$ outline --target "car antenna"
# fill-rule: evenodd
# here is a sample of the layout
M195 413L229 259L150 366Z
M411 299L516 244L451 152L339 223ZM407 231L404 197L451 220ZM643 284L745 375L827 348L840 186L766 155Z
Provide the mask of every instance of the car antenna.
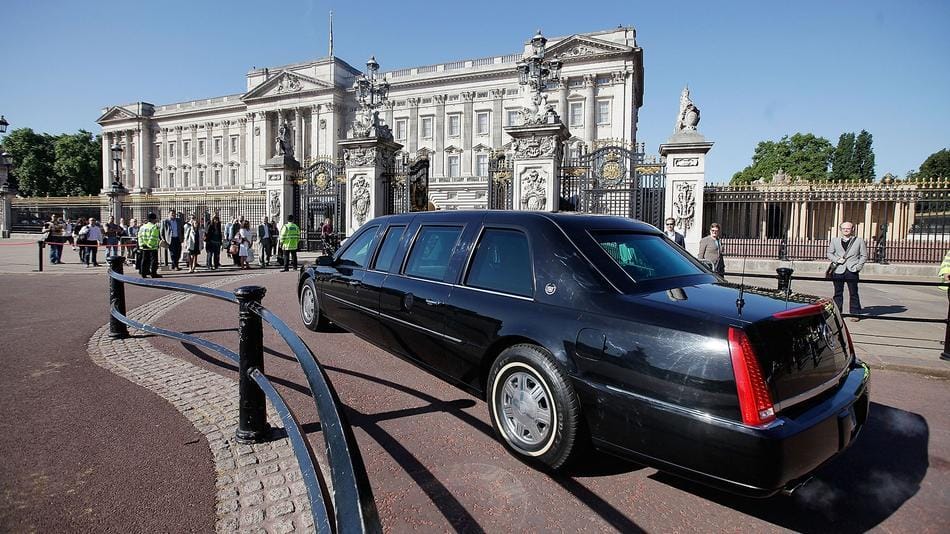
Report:
M745 303L744 298L744 278L746 262L746 258L743 258L742 267L742 271L740 281L740 289L738 298L736 300L737 311L740 317Z

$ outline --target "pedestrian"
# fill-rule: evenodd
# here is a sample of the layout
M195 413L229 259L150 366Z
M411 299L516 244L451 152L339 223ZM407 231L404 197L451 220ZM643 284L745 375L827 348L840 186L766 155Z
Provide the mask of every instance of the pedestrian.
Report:
M184 222L177 214L175 209L171 209L168 214L168 218L163 221L161 229L161 239L167 244L169 252L171 256L171 266L173 270L181 270L179 266L182 250L182 243L184 227Z
M719 224L715 222L710 225L709 234L701 239L697 257L701 261L705 260L712 266L712 270L722 276L725 272L724 253L722 244L720 238L721 228Z
M161 228L156 224L157 218L156 213L148 213L147 218L147 223L141 226L137 235L138 246L141 256L139 263L139 271L142 278L145 278L150 275L154 278L159 278L162 276L158 274L158 250L161 237Z
M292 255L293 261L293 269L296 271L298 267L297 250L300 234L300 228L295 224L293 215L288 215L286 224L281 228L280 235L280 241L283 252L283 272L287 272L290 265L290 258Z
M86 247L82 246L84 244L80 235L80 231L85 227L85 223L81 218L77 218L73 228L74 240L74 250L77 250L79 255L80 263L85 264L86 251Z
M68 219L64 219L64 231L63 229L64 242L68 243L72 246L72 250L75 251L76 250L74 238L74 225L72 221Z
M843 310L843 296L845 283L849 288L849 314L860 314L862 310L858 288L859 274L867 259L867 247L863 238L854 235L854 223L845 220L839 227L842 235L830 241L827 252L827 257L832 263L833 268L832 280L834 288L834 301L839 310ZM850 321L859 321L861 317L851 317Z
M139 270L140 264L137 243L137 238L140 227L136 218L133 217L130 221L127 231L127 236L126 238L128 242L127 254L132 260L137 270Z
M271 242L273 234L271 233L269 221L267 216L262 216L261 224L258 225L257 230L257 235L260 246L260 255L259 262L261 267L269 266L271 254Z
M54 214L48 222L44 226L44 239L49 249L49 258L50 264L60 264L61 260L64 238L64 225L59 215Z
M120 238L122 235L122 230L120 226L116 224L114 216L110 216L108 221L105 226L105 243L107 247L107 256L119 256L119 248Z
M207 264L209 270L216 270L220 268L220 251L222 244L223 237L220 219L218 215L214 215L206 230L204 237L204 241L206 245Z
M201 248L200 229L196 217L192 214L184 227L184 238L183 243L188 255L186 264L189 268L189 273L194 273L198 264L198 257Z
M665 227L664 232L667 237L677 245L685 249L685 239L683 235L675 230L675 219L671 218L667 218L665 221Z
M249 221L243 221L237 236L239 244L238 254L240 267L243 269L250 269L249 261L249 257L251 253L252 245L252 235Z
M270 233L272 237L270 243L269 255L272 257L275 257L277 253L279 231L276 218L272 218L268 224Z
M80 231L80 238L84 243L86 250L86 254L84 259L84 263L87 268L90 267L90 263L94 266L99 267L97 259L98 248L104 239L104 235L102 229L97 222L95 218L90 217L86 225Z

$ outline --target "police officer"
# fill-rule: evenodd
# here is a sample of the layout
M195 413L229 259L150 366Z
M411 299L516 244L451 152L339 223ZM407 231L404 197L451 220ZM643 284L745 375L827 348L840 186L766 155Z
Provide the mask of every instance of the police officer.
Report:
M295 224L293 215L288 215L286 224L281 228L279 236L283 253L283 272L288 272L290 255L293 259L293 269L297 271L298 265L297 252L297 248L300 236L300 228Z
M140 274L144 278L150 274L154 278L159 278L162 276L157 274L158 266L158 248L161 236L161 227L156 224L157 217L155 213L149 213L147 216L147 223L141 226L138 232L138 247L141 254L140 263Z

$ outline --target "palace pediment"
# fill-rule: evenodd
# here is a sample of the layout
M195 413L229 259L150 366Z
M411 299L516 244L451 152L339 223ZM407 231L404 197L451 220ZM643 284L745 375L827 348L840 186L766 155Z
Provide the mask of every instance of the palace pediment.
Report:
M141 118L139 115L129 110L119 106L113 106L107 110L104 114L99 117L96 122L99 123L114 121L131 120Z
M334 88L332 84L314 78L290 71L285 70L267 80L242 96L243 101L268 98L289 96Z
M590 37L577 35L573 35L547 48L545 53L546 57L550 58L556 55L563 61L599 56L630 53L634 50L632 47L616 43Z

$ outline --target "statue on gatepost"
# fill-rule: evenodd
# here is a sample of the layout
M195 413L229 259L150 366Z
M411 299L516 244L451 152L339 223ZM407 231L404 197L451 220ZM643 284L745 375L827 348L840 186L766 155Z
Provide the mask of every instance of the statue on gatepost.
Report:
M285 119L280 125L278 130L278 134L275 139L276 155L281 156L294 157L294 150L292 144L290 129L289 125Z
M700 118L700 109L694 105L690 97L688 86L685 86L681 94L680 101L680 107L674 131L676 133L683 131L696 131Z

